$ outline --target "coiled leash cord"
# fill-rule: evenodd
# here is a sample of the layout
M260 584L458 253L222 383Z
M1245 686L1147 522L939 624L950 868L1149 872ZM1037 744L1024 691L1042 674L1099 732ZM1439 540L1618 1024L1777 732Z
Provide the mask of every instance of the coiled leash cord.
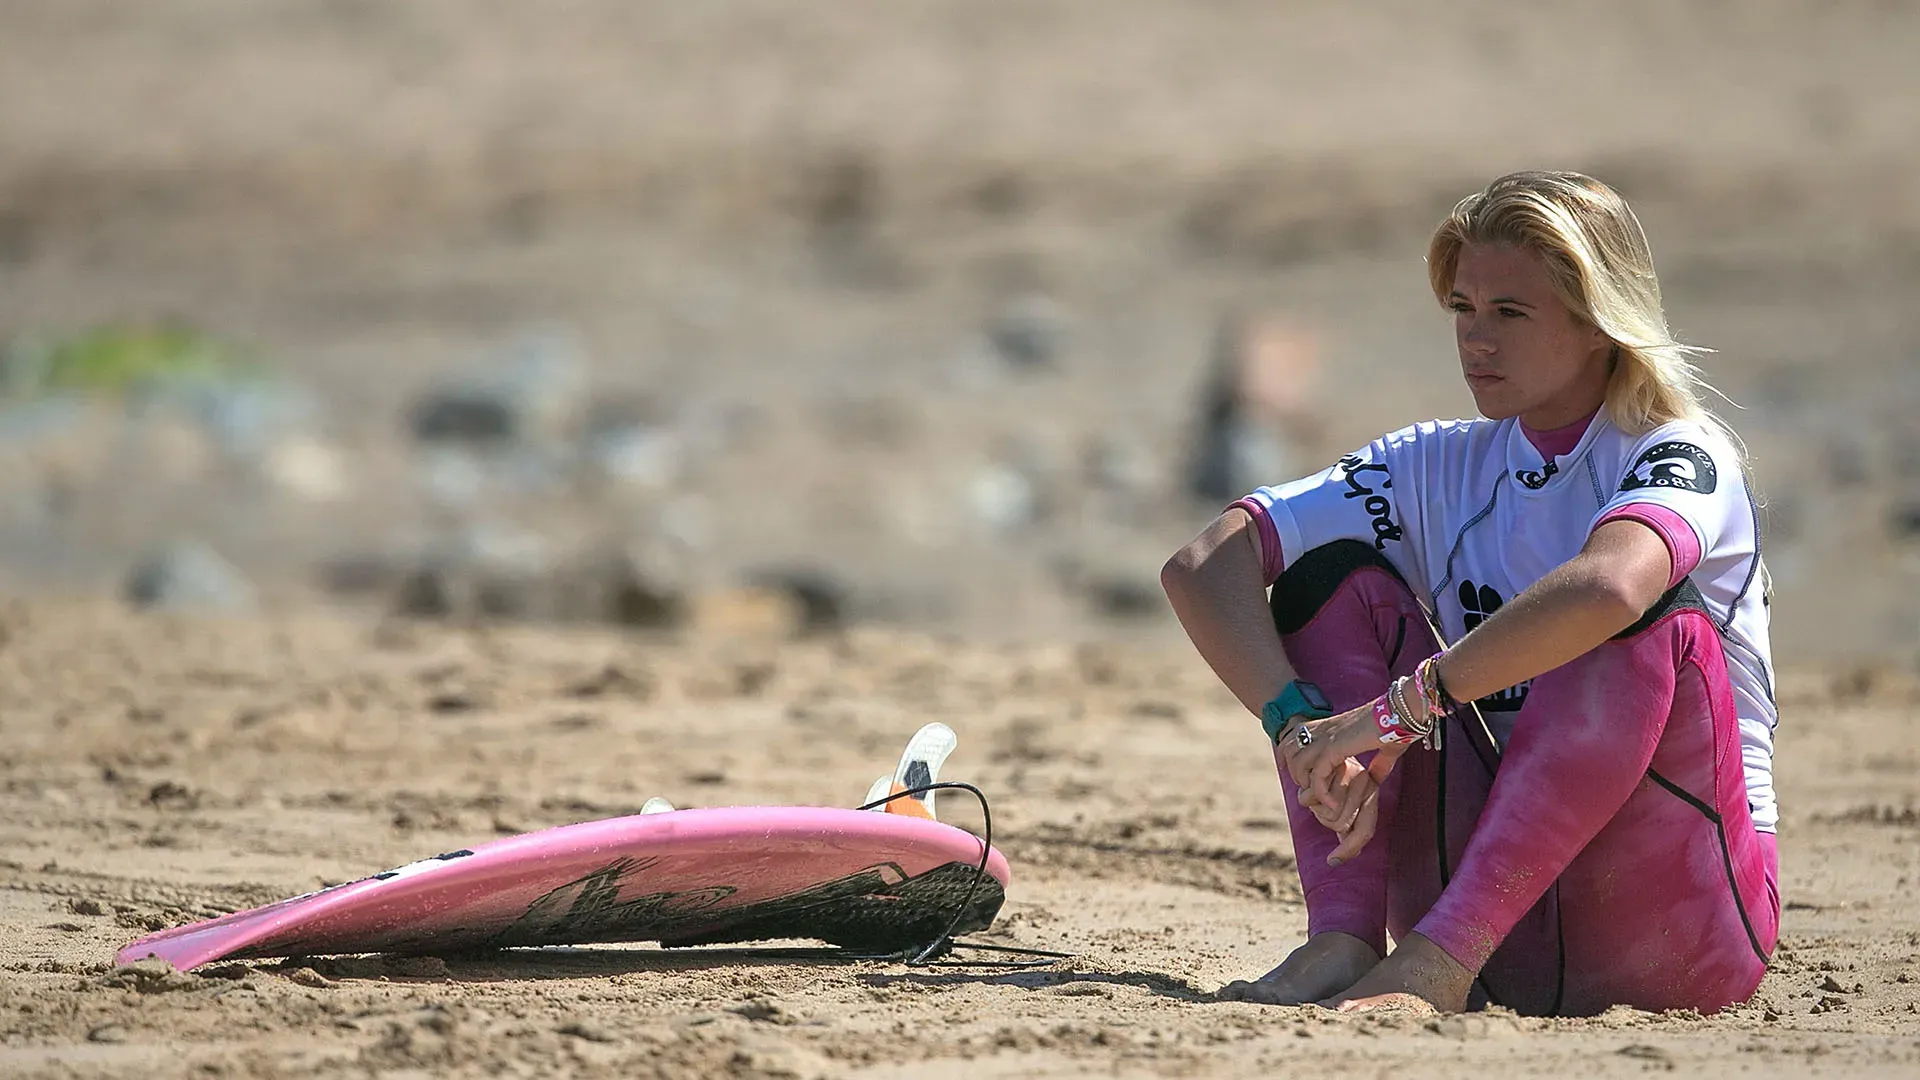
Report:
M962 790L972 795L980 805L983 821L982 851L966 892L956 911L941 933L923 947L905 949L894 953L855 956L854 959L878 959L903 961L912 967L927 964L958 949L1022 956L1031 959L999 961L1002 966L1040 966L1058 959L1071 958L1069 953L958 941L952 936L959 923L965 918L985 878L992 849L992 825L989 801L982 791L972 784L958 781L942 781L907 788L861 806L859 810L876 810L896 800L940 790Z

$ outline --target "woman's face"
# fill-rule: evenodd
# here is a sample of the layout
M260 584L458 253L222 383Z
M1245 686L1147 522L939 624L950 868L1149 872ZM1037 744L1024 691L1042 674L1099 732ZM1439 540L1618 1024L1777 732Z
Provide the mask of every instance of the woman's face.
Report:
M1457 346L1466 380L1481 414L1493 420L1516 416L1535 430L1546 430L1577 422L1602 404L1608 382L1611 343L1600 330L1576 317L1553 292L1543 261L1531 252L1503 245L1467 244L1459 254L1452 293L1447 302L1454 313Z

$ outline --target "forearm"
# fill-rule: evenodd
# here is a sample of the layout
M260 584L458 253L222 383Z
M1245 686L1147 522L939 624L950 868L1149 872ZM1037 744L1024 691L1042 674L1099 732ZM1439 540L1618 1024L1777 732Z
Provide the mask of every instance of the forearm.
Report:
M1525 590L1462 639L1441 658L1438 667L1441 683L1455 699L1466 702L1526 681L1578 658L1632 624L1651 604L1644 587L1626 585L1602 562L1583 553Z
M1244 510L1231 510L1167 562L1161 573L1162 583L1174 611L1197 651L1229 690L1255 715L1294 675L1281 644L1266 599L1258 539Z

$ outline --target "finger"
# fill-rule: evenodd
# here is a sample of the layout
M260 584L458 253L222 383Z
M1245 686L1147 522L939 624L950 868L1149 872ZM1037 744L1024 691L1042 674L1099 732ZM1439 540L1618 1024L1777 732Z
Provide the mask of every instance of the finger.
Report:
M1328 864L1337 866L1359 854L1372 837L1376 829L1378 816L1378 791L1376 787L1364 801L1355 817L1352 827L1342 836L1336 848L1328 857Z
M1402 757L1412 744L1408 743L1384 745L1367 765L1368 771L1376 783L1384 783Z
M1354 827L1355 822L1364 804L1378 789L1369 771L1361 770L1346 786L1341 806L1335 817L1335 822L1329 826L1343 836Z
M1337 821L1337 811L1333 808L1327 807L1314 800L1311 791L1307 789L1301 789L1297 792L1296 799L1298 805L1310 812L1323 825L1331 829Z
M1333 758L1325 761L1314 763L1310 777L1310 785L1317 800L1328 806L1337 808L1341 801L1340 794L1335 789L1336 777L1344 767L1347 758Z
M1308 810L1323 825L1330 829L1334 828L1338 820L1337 808L1328 807L1314 800L1310 791L1303 789L1298 793L1297 800L1298 804Z

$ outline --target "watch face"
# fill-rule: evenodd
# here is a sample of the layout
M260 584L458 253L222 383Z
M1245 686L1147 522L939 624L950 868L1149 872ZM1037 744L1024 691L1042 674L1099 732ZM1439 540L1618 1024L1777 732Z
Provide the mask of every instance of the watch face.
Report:
M1295 685L1298 687L1302 698L1313 709L1325 712L1331 712L1330 703L1318 686L1310 682L1296 681Z

